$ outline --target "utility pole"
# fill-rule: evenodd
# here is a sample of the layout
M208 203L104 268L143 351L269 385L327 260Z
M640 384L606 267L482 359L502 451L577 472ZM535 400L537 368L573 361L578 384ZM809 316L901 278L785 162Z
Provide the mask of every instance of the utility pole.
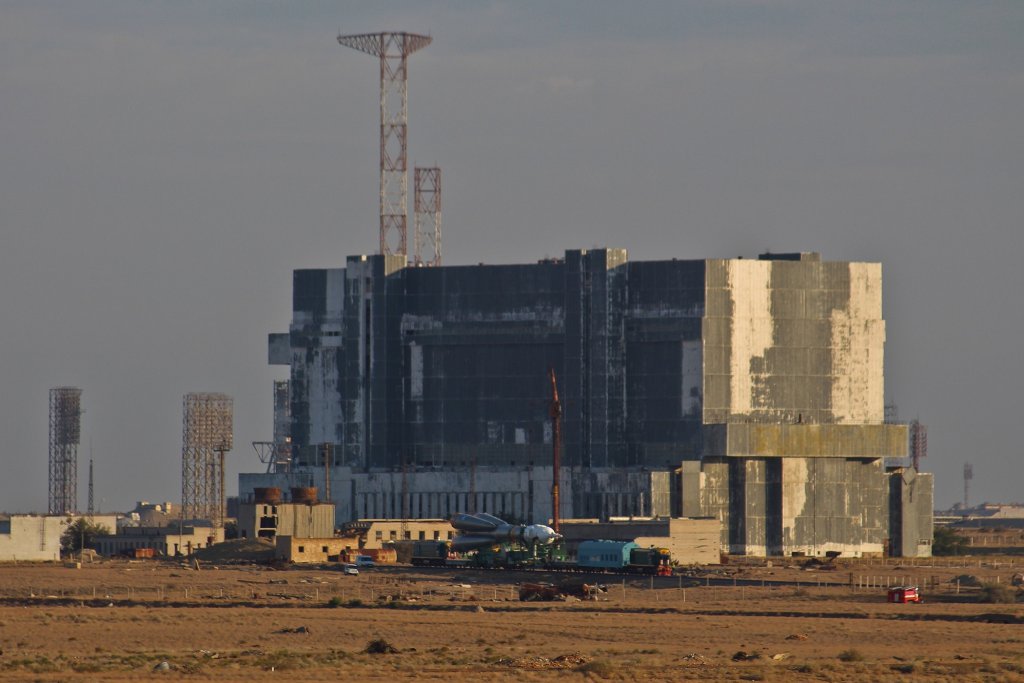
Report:
M89 465L88 488L88 505L87 510L90 520L93 518L95 512L94 503L94 489L93 466L93 460L91 456L91 441L90 444L90 456Z

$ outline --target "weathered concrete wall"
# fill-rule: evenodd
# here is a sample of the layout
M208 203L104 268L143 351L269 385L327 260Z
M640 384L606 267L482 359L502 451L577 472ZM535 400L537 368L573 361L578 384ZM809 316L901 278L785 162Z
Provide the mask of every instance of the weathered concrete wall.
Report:
M694 477L699 481L701 513L722 521L722 545L732 554L763 556L800 554L820 556L831 550L849 557L882 554L889 534L888 483L880 460L787 457L783 458L710 458L703 460L698 476L684 467L681 480L684 491L691 489Z
M823 555L831 551L840 553L846 557L876 556L884 553L888 534L887 484L881 460L810 458L790 459L782 459L784 488L781 554Z
M704 321L704 423L733 422L870 424L883 422L883 350L886 328L881 316L881 266L876 263L821 262L812 257L805 260L708 260L707 265L707 311Z
M240 537L252 539L257 537L272 538L280 534L288 535L297 538L328 537L334 535L335 525L335 506L328 503L309 504L280 502L276 504L251 502L251 490L250 499L239 504L238 528ZM268 475L278 479L281 475Z
M891 553L896 556L913 557L931 557L934 523L933 489L934 483L932 473L919 473L911 467L897 467L889 471L890 485L889 507L890 525Z
M60 559L60 539L63 529L63 516L12 515L6 519L0 519L0 562L15 561L55 561Z
M731 423L704 425L703 452L708 456L757 457L779 457L892 458L907 456L907 425L887 424L849 425L827 424L782 424Z

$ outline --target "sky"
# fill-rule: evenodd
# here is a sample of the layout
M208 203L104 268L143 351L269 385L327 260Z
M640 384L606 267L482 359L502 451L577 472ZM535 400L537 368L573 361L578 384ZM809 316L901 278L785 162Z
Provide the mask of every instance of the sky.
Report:
M286 378L288 368L267 366L266 334L289 328L292 269L344 266L345 256L377 251L379 71L375 58L338 45L336 35L392 30L430 34L434 43L409 59L409 164L443 168L443 257L446 264L531 262L572 248L625 247L631 259L752 257L765 251L819 251L824 259L882 262L887 329L885 395L902 417L926 423L937 508L963 500L963 464L973 463L970 501L1021 501L1020 388L1024 382L1024 268L1024 2L782 0L479 2L90 1L0 0L0 511L46 511L49 388L68 385L84 389L78 504L86 506L88 459L95 460L95 505L105 511L129 509L137 500L180 501L182 396L211 390L234 396L235 450L228 455L229 495L237 488L237 472L263 469L249 443L272 438L272 381Z

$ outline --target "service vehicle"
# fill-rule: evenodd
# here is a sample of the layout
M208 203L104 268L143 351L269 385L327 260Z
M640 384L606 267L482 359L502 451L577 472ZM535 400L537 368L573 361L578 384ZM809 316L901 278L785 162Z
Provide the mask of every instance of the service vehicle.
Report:
M918 586L897 586L888 588L887 597L887 601L891 603L899 603L903 604L910 603L919 603L922 601Z

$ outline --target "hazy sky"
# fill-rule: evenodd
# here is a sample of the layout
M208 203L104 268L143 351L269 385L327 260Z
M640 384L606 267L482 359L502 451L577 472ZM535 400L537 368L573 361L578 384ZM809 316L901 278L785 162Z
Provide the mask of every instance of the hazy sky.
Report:
M84 390L79 499L84 510L89 452L95 456L97 502L105 510L129 508L137 500L180 500L181 396L190 391L224 391L235 399L235 451L229 455L229 493L237 487L235 473L261 468L249 442L271 438L271 383L288 372L266 365L266 333L288 330L292 269L343 266L345 256L377 249L378 68L374 58L337 45L336 34L387 31L429 32L435 43L410 58L409 163L443 168L445 263L525 262L580 247L625 246L633 259L753 256L763 251L820 251L825 259L883 263L887 398L927 425L938 507L961 500L963 462L975 464L971 500L1021 500L1024 270L1024 2L755 0L691 2L185 2L0 0L0 510L46 510L48 388L68 384Z

